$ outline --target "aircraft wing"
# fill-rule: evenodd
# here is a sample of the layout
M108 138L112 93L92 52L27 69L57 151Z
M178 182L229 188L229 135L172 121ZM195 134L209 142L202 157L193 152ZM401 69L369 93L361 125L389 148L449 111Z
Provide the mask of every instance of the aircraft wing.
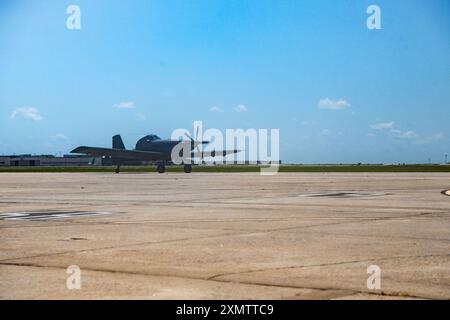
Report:
M211 151L195 152L191 153L191 157L196 158L216 157L217 156L221 157L225 156L229 154L234 154L239 152L242 150L230 150L216 151L215 150Z
M141 151L135 150L130 150L110 148L89 147L81 146L71 151L73 153L87 154L94 157L105 156L127 160L132 160L147 161L158 160L162 158L162 153L160 152Z

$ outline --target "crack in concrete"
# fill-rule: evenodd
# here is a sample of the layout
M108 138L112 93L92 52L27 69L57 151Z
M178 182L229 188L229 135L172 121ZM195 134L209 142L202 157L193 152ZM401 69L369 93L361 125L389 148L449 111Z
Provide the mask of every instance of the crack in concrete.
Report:
M215 279L190 276L171 275L153 274L142 272L136 272L97 268L82 268L86 271L133 275L156 277L162 277L182 279L226 283L249 285L257 286L270 287L284 288L304 290L328 291L333 292L339 291L343 292L332 299L358 294L364 294L382 296L399 297L423 299L437 299L434 297L420 296L404 292L397 292L393 291L391 292L382 290L378 292L334 287L323 287L301 286L296 285L274 284L252 281L235 281L223 279ZM65 268L58 266L43 265L27 263L6 263L0 262L0 265L9 266L42 268L65 269ZM299 294L294 295L299 297Z
M380 236L378 235L369 235L342 233L334 233L318 231L304 231L304 233L313 234L329 235L334 236L344 236L353 237L372 238L380 238ZM415 240L420 241L418 240L429 241L437 241L450 242L450 239L428 238L419 237L401 236L389 236L383 235L382 238L386 239L390 239L411 240Z
M80 250L76 250L46 254L22 257L11 258L5 259L1 259L0 262L34 258L75 253L103 250L119 248L123 248L135 246L157 244L175 242L182 241L199 240L204 239L225 237L230 236L245 236L262 234L288 230L309 228L321 226L329 226L345 224L370 222L371 221L388 220L406 218L430 214L433 213L419 213L421 214L403 216L399 217L387 217L373 218L367 219L363 221L351 221L337 222L321 224L316 224L304 226L299 226L262 230L239 233L227 233L219 235L207 236L202 237L184 238L165 240L144 242L119 246L112 246L97 248L92 248Z
M216 198L200 199L190 199L189 202L195 204L201 204L210 205L210 204L227 206L234 205L241 205L248 209L249 204L259 208L254 209L260 209L260 207L269 207L274 206L281 207L297 207L300 205L304 207L336 207L336 205L312 203L254 203L254 198L246 198L251 202L228 202L234 199L243 200L247 199L241 196L239 197ZM108 205L118 202L135 203L141 206L143 201L121 199L116 201L113 199L109 199L105 200L97 199L95 203L86 203L86 199L72 199L70 202L44 198L40 199L34 199L20 198L12 203L40 203L44 201L51 204L78 206L97 206L102 202ZM448 209L432 207L414 207L396 206L396 207L376 205L372 205L368 208L375 209L416 210L425 210L444 211L448 212ZM166 207L169 205L179 207L193 207L186 204L186 200L169 200L162 202L153 199L147 200L154 206ZM340 204L339 207L346 208L363 208L368 209L367 205L357 205L353 203L352 205L344 204ZM270 196L258 197L258 199L278 199L280 195L272 195ZM283 195L283 197L292 198L293 196L297 197L298 193L291 195ZM352 199L352 201L363 200L365 199ZM11 200L5 202L0 200L0 203L4 202L5 203L11 202ZM243 207L237 207L238 209Z
M268 268L260 269L256 269L238 272L227 273L217 274L206 279L210 280L214 280L221 277L227 276L240 275L259 272L272 271L284 270L289 269L297 269L319 267L323 267L350 264L377 261L383 261L401 259L422 258L437 257L446 256L450 256L450 254L431 254L429 255L424 255L402 256L387 257L377 258L369 258L365 259L335 262L331 263L327 263L311 265L301 265L281 267Z
M104 250L122 248L137 246L146 245L158 244L169 243L173 242L194 240L203 239L213 238L225 236L239 235L240 234L223 233L225 234L218 235L198 237L188 238L181 238L164 240L156 241L150 241L130 244L115 246L111 246L96 248L92 248L79 250L75 250L60 252L52 253L21 257L2 259L1 258L0 263L8 261L12 261L19 260L36 258L53 256L58 255L83 253L84 252L90 252L100 250Z

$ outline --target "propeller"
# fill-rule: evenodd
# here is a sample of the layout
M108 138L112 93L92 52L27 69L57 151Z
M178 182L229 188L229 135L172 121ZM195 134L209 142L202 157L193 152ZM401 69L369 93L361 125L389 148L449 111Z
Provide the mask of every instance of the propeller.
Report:
M201 143L192 138L188 133L185 133L185 136L191 140L191 149L196 149L196 151L200 152L199 146Z
M191 140L191 145L192 145L191 149L193 150L194 148L200 155L201 153L199 145L204 144L210 143L207 141L198 141L198 137L200 125L196 127L195 135L195 139L190 136L189 133L185 132L184 134L187 138ZM203 158L202 156L201 158Z

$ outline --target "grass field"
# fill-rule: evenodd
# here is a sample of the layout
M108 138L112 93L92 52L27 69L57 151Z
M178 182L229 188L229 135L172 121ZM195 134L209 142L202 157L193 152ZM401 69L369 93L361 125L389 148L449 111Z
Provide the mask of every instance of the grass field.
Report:
M421 164L417 165L281 165L278 172L450 172L450 165L424 165ZM0 173L9 172L23 172L28 173L32 172L55 173L72 173L77 172L81 173L96 172L114 172L115 167L104 167L88 166L86 167L0 167ZM215 166L194 166L193 172L209 172L213 173L222 172L259 172L261 167L254 165L217 165ZM121 166L121 173L141 173L156 172L155 166ZM167 172L184 172L181 166L166 166Z

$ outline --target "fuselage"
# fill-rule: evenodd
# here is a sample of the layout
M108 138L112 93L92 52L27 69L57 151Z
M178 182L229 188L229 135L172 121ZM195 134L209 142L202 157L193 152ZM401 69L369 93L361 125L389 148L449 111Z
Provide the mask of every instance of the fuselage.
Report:
M173 148L180 143L186 143L190 151L194 148L189 141L165 140L160 139L157 135L149 135L140 139L136 144L136 149L134 150L142 151L161 152L165 160L171 160L171 153Z

